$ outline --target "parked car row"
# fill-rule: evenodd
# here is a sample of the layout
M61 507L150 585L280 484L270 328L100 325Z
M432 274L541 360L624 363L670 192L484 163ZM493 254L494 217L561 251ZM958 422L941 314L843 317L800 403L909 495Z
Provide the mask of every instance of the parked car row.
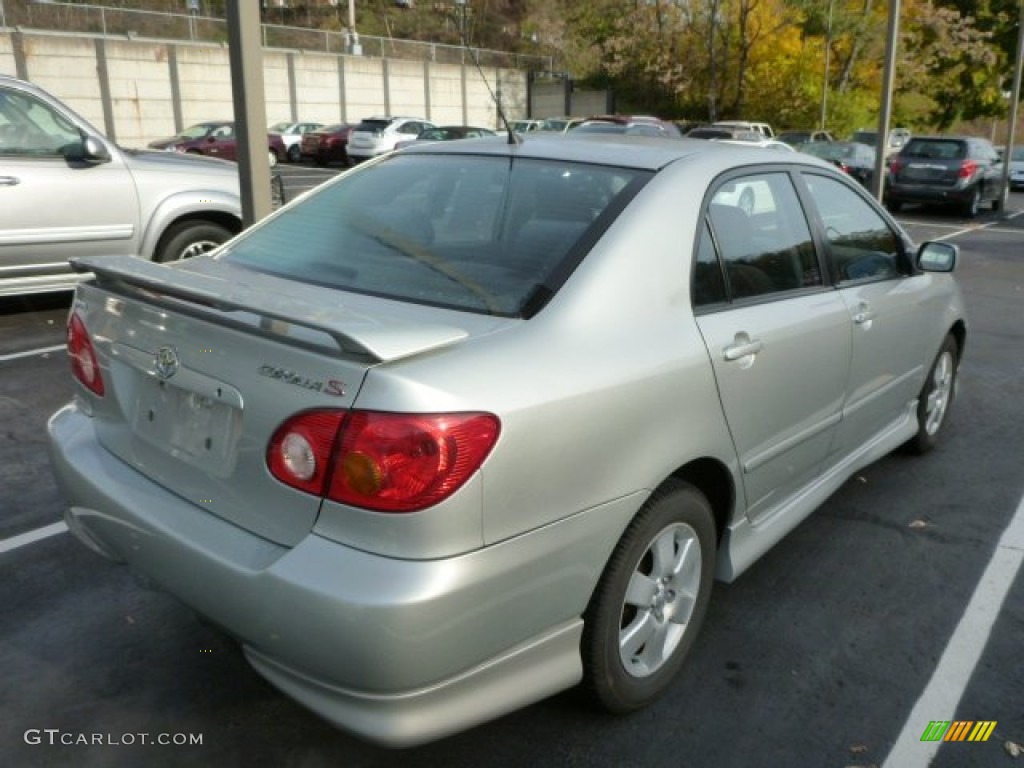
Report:
M238 150L237 138L233 121L222 120L198 123L173 136L152 141L147 145L151 149L155 149L208 156L237 162ZM268 132L268 157L271 168L288 157L288 149L280 133Z

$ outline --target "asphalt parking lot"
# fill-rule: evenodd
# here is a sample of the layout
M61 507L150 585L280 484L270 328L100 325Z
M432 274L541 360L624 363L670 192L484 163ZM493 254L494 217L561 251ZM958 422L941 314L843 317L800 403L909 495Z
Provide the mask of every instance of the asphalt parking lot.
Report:
M957 400L942 444L923 459L895 453L861 472L733 585L716 584L705 626L683 672L668 695L648 709L624 718L595 713L574 690L429 746L398 752L383 751L340 733L278 692L247 666L234 642L145 581L89 552L61 529L63 501L53 482L45 450L45 420L70 397L71 385L62 344L68 297L0 302L0 719L0 766L261 766L663 766L675 768L774 766L911 768L930 764L939 768L1013 765L1009 743L1024 745L1024 577L1014 569L1024 555L1024 434L1020 404L1024 398L1024 194L1016 193L1006 211L967 222L937 211L908 207L900 218L916 240L946 238L961 247L960 275L971 323ZM995 721L986 742L922 743L921 736L935 720ZM339 169L281 166L288 200Z

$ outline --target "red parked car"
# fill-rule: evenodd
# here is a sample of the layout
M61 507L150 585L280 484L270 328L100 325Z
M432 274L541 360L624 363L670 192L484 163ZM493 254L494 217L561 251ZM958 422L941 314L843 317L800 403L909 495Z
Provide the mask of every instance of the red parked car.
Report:
M154 141L149 144L150 148L185 153L206 155L232 161L237 161L237 141L233 121L211 121L194 125L175 136ZM278 162L286 157L287 149L279 133L268 133L269 166L274 167Z
M320 166L325 166L334 161L340 162L345 165L349 165L347 146L350 135L355 126L350 124L340 123L326 126L320 129L308 132L303 135L300 147L301 157L305 159L310 159Z

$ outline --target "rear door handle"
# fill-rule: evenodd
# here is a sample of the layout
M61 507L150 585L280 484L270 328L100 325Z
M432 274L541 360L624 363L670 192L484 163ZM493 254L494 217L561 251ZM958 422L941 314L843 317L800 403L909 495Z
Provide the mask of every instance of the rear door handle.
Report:
M0 186L14 186L20 184L20 179L16 177L8 176L0 176Z
M870 310L870 305L865 302L861 302L858 307L856 312L853 316L853 322L858 325L866 325L870 326L871 321L875 318L876 313Z
M759 353L764 347L763 341L757 339L741 338L737 336L736 343L728 346L723 350L724 360L732 362Z

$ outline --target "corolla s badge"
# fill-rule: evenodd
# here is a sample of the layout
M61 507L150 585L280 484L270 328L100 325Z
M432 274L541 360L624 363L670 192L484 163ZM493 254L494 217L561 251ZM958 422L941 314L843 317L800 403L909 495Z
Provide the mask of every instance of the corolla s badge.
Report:
M166 380L172 377L177 371L180 364L177 351L173 346L163 346L157 350L154 356L155 370L158 377L162 380Z
M334 397L340 397L345 395L345 382L335 379L322 379L312 378L288 369L268 364L262 364L258 370L258 374L295 386Z

